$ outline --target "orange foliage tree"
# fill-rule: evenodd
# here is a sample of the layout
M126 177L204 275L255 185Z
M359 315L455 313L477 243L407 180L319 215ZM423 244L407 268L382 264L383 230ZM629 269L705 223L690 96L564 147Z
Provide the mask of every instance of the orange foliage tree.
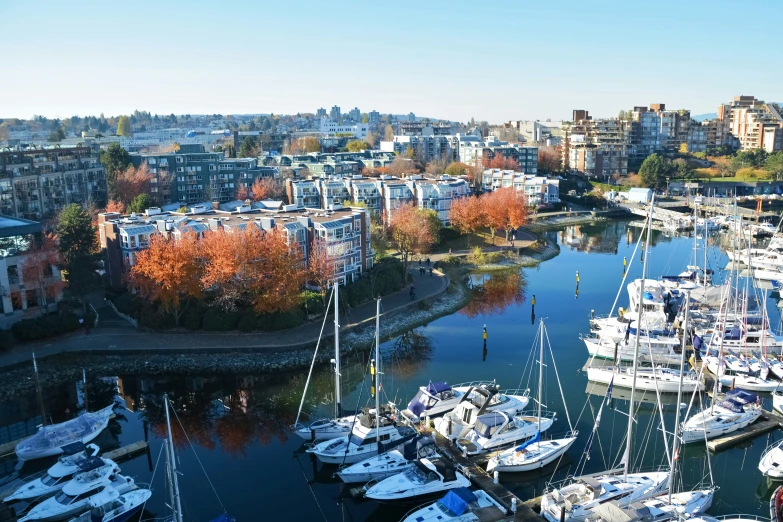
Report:
M555 147L540 147L538 153L538 167L540 171L547 172L558 172L562 170L562 165L561 146Z
M412 254L425 252L429 250L436 240L436 235L433 229L433 223L427 212L416 207L413 203L408 202L402 204L390 214L389 222L389 237L392 244L401 254L403 266L403 283L405 283L409 267L412 260Z
M466 234L472 234L487 224L487 217L483 203L479 197L475 196L470 196L453 200L451 205L450 214L451 225L461 233ZM468 236L468 249L470 246L470 236Z
M125 205L121 202L116 200L110 199L107 204L104 210L105 213L114 212L124 214L125 212Z
M200 298L202 291L201 287L202 267L200 260L200 246L194 233L188 233L178 240L157 234L151 236L148 248L137 253L134 265L131 268L129 276L131 284L136 288L141 296L150 301L159 302L162 308L173 315L177 326L184 311L188 298Z
M142 194L150 194L151 182L152 178L146 163L137 168L130 167L117 175L110 198L121 202L127 206L136 196Z
M240 184L237 189L236 194L236 199L242 201L249 199L249 192L247 186L243 184Z
M497 151L491 159L487 156L484 157L484 167L487 168L497 169L518 171L519 167L518 162L514 158L505 156L505 155Z
M253 201L274 200L282 197L283 190L282 183L277 179L270 177L263 178L255 178L251 189Z
M53 270L59 260L56 236L50 233L42 234L40 239L35 241L30 249L25 253L21 273L22 279L26 287L34 289L40 303L28 303L28 306L42 305L41 313L46 313L46 307L50 301L55 302L57 293L61 291L65 284L59 274L54 275Z
M286 311L299 304L301 287L304 280L305 273L298 249L289 246L283 233L276 230L263 233L256 227L251 225L241 232L227 233L221 230L206 233L201 243L201 253L205 259L201 283L213 296L216 303L228 310L236 309L237 304L250 304L257 313L270 313Z
M497 230L501 229L504 230L506 239L508 241L511 231L527 223L527 209L526 200L523 194L510 187L498 189L492 192L483 194L480 199L482 201L485 212L485 223L490 229L493 241Z
M324 304L326 307L327 293L327 289L329 285L334 279L336 275L334 256L329 256L328 247L324 238L316 237L312 243L308 258L308 268L307 277L310 282L318 286Z

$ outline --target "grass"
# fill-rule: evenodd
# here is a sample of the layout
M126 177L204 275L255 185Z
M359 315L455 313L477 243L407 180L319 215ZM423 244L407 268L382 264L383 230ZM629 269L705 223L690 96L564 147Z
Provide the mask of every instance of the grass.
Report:
M505 240L504 232L500 231L496 234L493 245L491 235L488 231L480 231L474 234L464 234L454 239L443 242L433 247L432 252L438 254L448 253L450 249L454 252L459 252L472 249L478 246L484 249L502 246L511 246ZM469 239L469 247L468 244L468 237Z

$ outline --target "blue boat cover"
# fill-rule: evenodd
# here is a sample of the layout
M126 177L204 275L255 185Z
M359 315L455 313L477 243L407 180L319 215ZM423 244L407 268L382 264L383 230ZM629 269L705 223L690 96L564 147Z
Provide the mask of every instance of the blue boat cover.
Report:
M418 417L420 417L421 413L425 411L425 405L420 402L415 398L409 403L408 408L412 413Z
M729 410L736 413L741 413L744 411L743 404L732 399L728 398L721 402L720 406Z
M731 400L740 404L748 404L756 402L758 399L758 395L754 393L738 388L728 391L725 395L727 399L731 399Z
M700 351L703 345L703 341L702 338L698 335L694 335L693 340L693 344L694 350L699 351Z
M516 448L515 447L515 451L520 451L533 444L534 443L538 442L541 440L541 436L540 431L537 431L535 435L522 444Z
M211 521L212 522L236 522L236 518L224 513L219 517L218 518Z
M740 338L740 332L739 328L735 326L732 329L725 337L726 340L739 340Z
M434 383L430 382L426 389L427 392L434 395L446 391L451 390L451 386L444 382L436 382Z
M102 467L104 463L103 459L99 457L94 456L86 459L79 464L79 472L83 472L88 471Z
M446 508L457 516L461 516L467 509L470 503L478 501L476 495L467 488L462 487L450 490L441 500L440 503Z

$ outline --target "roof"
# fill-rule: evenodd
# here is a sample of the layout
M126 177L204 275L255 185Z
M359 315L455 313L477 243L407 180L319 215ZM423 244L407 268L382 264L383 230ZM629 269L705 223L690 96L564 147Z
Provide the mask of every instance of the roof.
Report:
M4 215L0 215L0 238L10 237L19 235L40 233L42 230L41 224L38 222Z
M630 188L628 192L631 193L648 193L652 190L648 188L642 188L637 187L633 188Z

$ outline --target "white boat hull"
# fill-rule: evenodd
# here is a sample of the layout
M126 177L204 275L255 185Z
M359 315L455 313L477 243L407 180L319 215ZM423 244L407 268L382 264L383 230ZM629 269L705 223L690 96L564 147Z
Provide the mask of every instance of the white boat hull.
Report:
M527 447L521 452L516 451L516 447L509 449L491 458L487 465L487 471L512 472L522 472L531 471L542 468L558 459L567 452L576 440L576 436L563 439L556 439L534 443Z
M764 476L768 477L775 480L783 480L783 448L781 448L783 441L767 449L762 456L759 463L758 468Z
M587 369L588 379L594 382L606 384L613 382L613 386L631 388L633 385L633 375L628 373L622 372L617 373L613 372L611 368L605 368L591 367ZM679 379L666 380L653 378L644 378L641 373L636 380L636 389L642 391L658 391L666 393L677 393L679 385ZM704 386L703 382L689 378L684 378L682 387L683 393L691 393L697 389L703 390Z
M88 443L95 439L108 425L115 404L96 412L88 413L60 424L42 427L36 434L24 440L17 445L15 451L18 459L23 461L55 456L63 453L62 446L77 442ZM82 422L90 422L90 430L82 433L68 433L70 425L78 425ZM66 436L59 436L53 441L49 434L55 434L66 432ZM89 416L90 420L84 419Z

